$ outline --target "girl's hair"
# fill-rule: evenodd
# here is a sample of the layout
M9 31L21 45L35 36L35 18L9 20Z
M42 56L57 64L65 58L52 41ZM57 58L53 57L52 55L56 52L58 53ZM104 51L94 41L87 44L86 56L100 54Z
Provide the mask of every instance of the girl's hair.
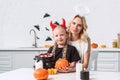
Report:
M86 31L88 27L86 21L85 17L83 16L77 15L76 14L70 22L68 28L69 40L71 40L72 34L69 29L70 29L71 24L74 19L76 18L80 18L82 21L82 28L83 26L82 31L80 31L79 36L79 40L82 41L87 41L88 37L88 35Z
M62 54L62 58L66 59L67 47L67 43L63 49ZM57 43L54 43L52 51L52 53L54 56L55 58L55 51L57 47Z
M67 47L68 41L66 39L66 42L62 52L62 58L65 58L66 59ZM56 42L55 42L53 46L52 53L54 56L55 58L55 50L56 50L58 46ZM59 25L58 24L56 28L58 28L59 30L60 26L63 30L65 30L66 34L68 34L66 30L64 28Z

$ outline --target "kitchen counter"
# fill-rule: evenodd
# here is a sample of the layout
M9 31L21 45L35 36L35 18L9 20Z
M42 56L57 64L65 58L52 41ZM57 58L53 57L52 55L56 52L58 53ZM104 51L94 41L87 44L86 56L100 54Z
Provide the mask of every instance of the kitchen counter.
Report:
M95 48L97 49L92 49L92 51L120 51L120 48Z
M32 51L37 50L46 50L44 51L48 50L48 48L40 47L37 48L33 47L19 47L17 48L0 48L0 51L11 51L15 50L13 51L17 50L15 51L21 50L25 51L26 50L34 50Z
M50 48L38 47L39 48L31 47L18 47L16 48L0 48L0 51L5 50L48 50ZM99 48L93 49L92 47L91 51L120 51L120 48Z
M31 68L22 68L18 69L15 70L11 71L10 71L0 74L0 80L36 80L33 75L34 70ZM106 72L94 71L90 71L90 80L120 80L120 72ZM49 75L48 79L46 80L76 80L75 75L77 73L74 72L72 73L59 73L55 75Z

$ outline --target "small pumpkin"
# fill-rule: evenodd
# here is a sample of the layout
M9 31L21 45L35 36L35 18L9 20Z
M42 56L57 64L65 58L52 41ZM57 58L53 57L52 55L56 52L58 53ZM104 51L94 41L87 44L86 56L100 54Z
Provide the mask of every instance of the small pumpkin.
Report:
M60 59L57 60L55 64L55 68L63 68L69 66L69 64L68 60L60 58Z
M48 70L48 74L53 75L53 74L57 74L57 69L51 68L49 69Z
M106 48L106 46L107 45L103 44L102 43L101 48Z
M47 44L43 47L48 48L52 47L50 46L52 45Z
M34 76L36 79L37 80L46 80L48 77L48 71L47 70L42 68L39 68L34 71Z
M98 46L98 44L96 43L92 43L91 46L93 48L97 48Z

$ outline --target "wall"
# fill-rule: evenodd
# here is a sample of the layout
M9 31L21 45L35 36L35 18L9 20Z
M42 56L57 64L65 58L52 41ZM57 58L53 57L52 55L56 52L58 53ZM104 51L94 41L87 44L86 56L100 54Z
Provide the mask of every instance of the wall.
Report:
M30 29L35 29L39 38L40 36L40 39L38 39L39 46L44 46L44 44L51 44L51 42L49 41L45 42L46 37L50 36L52 37L51 29L50 31L46 31L45 28L46 27L50 29L49 26L49 21L51 20L56 21L56 20L60 22L62 17L64 17L68 23L71 18L76 14L78 13L86 16L87 21L89 29L88 27L88 31L89 35L91 38L92 42L96 42L100 44L106 43L105 44L109 47L111 47L111 44L112 40L117 38L117 33L119 33L120 27L119 20L120 22L120 15L119 17L120 11L120 0L0 0L0 42L1 48L14 47L20 47L31 46L33 42L33 33L31 36L29 33ZM76 7L79 9L79 6L82 6L82 12L77 12L75 11ZM52 16L47 18L42 18L45 13L48 13ZM36 30L34 26L35 25L39 25L40 27L40 31Z

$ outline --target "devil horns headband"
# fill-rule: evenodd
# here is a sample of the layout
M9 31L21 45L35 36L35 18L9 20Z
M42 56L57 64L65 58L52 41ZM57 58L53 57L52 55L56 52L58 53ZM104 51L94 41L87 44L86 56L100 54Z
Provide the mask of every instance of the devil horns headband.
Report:
M66 22L64 18L62 18L62 23L59 25L62 27L65 29L66 29ZM57 26L57 24L53 24L51 20L50 22L50 26L52 29L53 32L54 30Z

